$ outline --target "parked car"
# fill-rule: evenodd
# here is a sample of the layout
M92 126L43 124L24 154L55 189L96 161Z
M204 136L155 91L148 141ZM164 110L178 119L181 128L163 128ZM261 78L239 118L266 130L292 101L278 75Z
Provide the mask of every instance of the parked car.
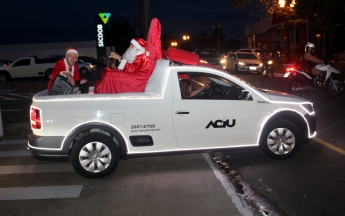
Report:
M228 58L226 55L222 55L218 50L214 49L196 49L194 53L199 55L200 59L200 62L218 66L219 67L226 70L228 69Z
M61 60L65 58L65 55L59 54L55 55L48 55L47 58Z
M95 67L95 69L107 67L105 66L107 65L96 58L91 56L78 56L78 58L85 62L93 64Z
M261 54L262 54L261 50L256 49L252 49L249 48L245 49L240 49L235 52L241 52L252 53L259 57L260 58L261 58Z
M81 75L92 74L95 70L95 65L91 63L87 62L84 61L79 58L78 59L76 63L78 67L79 73Z
M51 74L56 61L55 59L46 58L42 58L40 59L35 56L29 56L31 57L27 57L16 60L8 65L9 66L1 66L0 69L0 82L7 82L12 80L13 79L17 78L40 77L45 77L48 79L50 79Z
M230 54L229 59L229 68L236 73L243 72L248 72L253 71L258 73L259 74L261 73L262 67L263 66L262 62L256 55L252 53L241 52L238 52Z
M13 61L6 59L0 59L0 68L2 66L6 66L12 63Z

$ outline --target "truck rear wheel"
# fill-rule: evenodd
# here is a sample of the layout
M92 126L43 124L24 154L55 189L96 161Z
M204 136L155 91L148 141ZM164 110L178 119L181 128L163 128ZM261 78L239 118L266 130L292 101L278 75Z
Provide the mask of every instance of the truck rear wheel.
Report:
M90 133L79 139L76 143L72 150L71 156L71 160L73 167L77 173L87 178L99 178L107 176L111 174L115 170L118 165L119 161L119 150L114 141L108 136L102 133Z

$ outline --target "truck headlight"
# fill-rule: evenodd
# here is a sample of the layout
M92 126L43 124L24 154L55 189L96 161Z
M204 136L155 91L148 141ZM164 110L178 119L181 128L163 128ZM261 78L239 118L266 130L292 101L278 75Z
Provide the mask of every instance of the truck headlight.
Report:
M267 63L271 65L272 63L273 65L273 61L271 60L270 59Z

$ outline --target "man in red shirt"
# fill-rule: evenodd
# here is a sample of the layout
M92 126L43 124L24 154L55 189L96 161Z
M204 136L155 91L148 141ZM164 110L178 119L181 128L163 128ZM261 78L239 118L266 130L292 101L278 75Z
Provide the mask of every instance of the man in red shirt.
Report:
M52 72L51 79L49 80L47 88L49 92L54 81L57 76L61 75L65 76L68 80L69 83L73 86L77 86L83 95L83 93L88 93L89 89L88 81L85 79L81 80L76 63L76 62L78 58L78 53L77 49L73 47L68 47L67 50L65 59L61 60L58 61L55 65Z

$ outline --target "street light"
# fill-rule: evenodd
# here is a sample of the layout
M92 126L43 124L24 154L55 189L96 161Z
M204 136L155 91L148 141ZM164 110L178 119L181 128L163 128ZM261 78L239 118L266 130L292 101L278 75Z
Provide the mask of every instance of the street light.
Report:
M220 31L221 27L219 23L219 19L218 21L218 25L217 26L215 25L214 24L212 28L217 31L217 45L219 51L220 45L220 37L219 39L220 35Z

